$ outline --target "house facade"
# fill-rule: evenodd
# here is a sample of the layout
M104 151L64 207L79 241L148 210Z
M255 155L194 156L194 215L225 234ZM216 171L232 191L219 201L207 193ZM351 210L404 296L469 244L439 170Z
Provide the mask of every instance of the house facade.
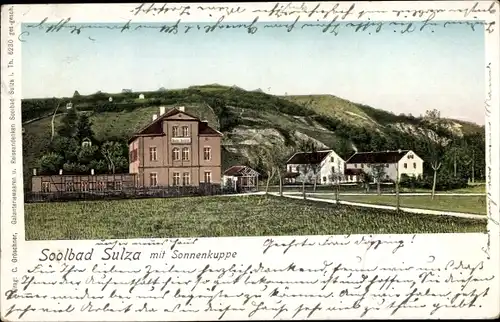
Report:
M201 120L195 116L185 112L184 107L170 109L165 112L165 107L160 107L160 115L153 115L151 122L135 134L129 141L129 174L136 174L136 186L141 187L184 186L198 186L203 183L214 184L221 184L221 143L222 133L209 126L207 122Z
M314 183L314 179L317 184L332 184L332 169L336 173L340 174L340 182L345 182L344 172L345 162L334 150L323 150L322 151L310 152L302 152L296 153L288 160L286 165L287 169L287 173L285 176L290 183L299 182ZM317 174L315 179L314 168L317 168Z
M353 176L353 179L360 181L363 172L374 176L374 170L379 166L383 167L382 180L387 180L396 181L396 178L400 179L402 174L417 177L423 175L423 161L417 154L410 150L399 150L395 151L362 152L358 152L351 156L346 162L346 174L348 173Z

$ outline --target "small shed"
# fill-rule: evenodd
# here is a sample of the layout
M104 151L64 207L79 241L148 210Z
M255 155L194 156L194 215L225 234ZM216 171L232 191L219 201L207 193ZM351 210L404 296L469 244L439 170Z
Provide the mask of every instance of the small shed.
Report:
M236 165L229 168L224 172L223 177L223 183L225 187L233 187L236 191L240 192L249 191L255 191L258 187L258 183L259 173L253 169L247 166Z
M145 98L144 94L140 94L138 98L141 100L145 99Z

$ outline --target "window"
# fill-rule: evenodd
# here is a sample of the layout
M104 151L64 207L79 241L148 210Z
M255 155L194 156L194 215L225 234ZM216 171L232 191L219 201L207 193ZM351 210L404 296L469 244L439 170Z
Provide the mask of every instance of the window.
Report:
M357 168L357 164L354 164L354 167Z
M388 168L389 166L389 164L386 164L385 167Z
M157 161L157 151L156 147L150 147L149 150L150 156L150 160L153 161Z
M361 164L361 168L364 168L364 164Z
M331 157L330 160L332 162L334 162L334 157Z
M66 182L65 186L65 190L68 191L74 191L74 187L73 182Z
M210 183L211 181L211 172L209 171L205 171L204 174L204 182L206 183Z
M81 184L81 190L84 191L88 191L89 189L89 185L88 181L82 181Z
M209 147L204 147L204 160L207 161L211 160L211 148Z
M189 160L189 148L185 147L182 150L182 160Z
M407 166L407 163L404 163L404 167L406 170Z
M50 192L50 182L42 182L42 187L41 185L42 192Z
M158 183L157 178L157 173L150 173L150 186L156 187Z
M174 186L178 186L180 183L180 173L176 172L174 172L173 175L173 184Z
M174 137L178 137L179 135L179 131L177 126L174 126L172 129L172 136Z
M174 161L179 160L180 160L180 152L179 148L174 148L172 154L172 158Z
M416 163L414 161L413 166L413 168L416 169L417 167Z
M385 179L389 179L389 175L384 176L387 178Z
M327 179L324 175L323 180L324 183L325 181L326 183Z
M184 174L183 172L183 185L189 185L190 183L190 173L185 172Z
M114 189L117 190L122 190L122 182L120 181L116 181L114 184Z
M184 126L183 125L182 130L183 137L189 137L189 128L188 126Z
M131 151L129 156L130 160L130 162L135 162L137 159L137 149L135 149Z

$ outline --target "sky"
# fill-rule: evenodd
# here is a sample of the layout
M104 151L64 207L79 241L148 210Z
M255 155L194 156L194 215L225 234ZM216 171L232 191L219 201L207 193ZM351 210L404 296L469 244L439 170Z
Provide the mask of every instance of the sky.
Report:
M69 29L46 33L46 29L23 26L22 61L22 98L72 96L76 89L83 95L99 91L112 93L127 89L138 91L156 90L160 88L179 88L207 84L235 85L248 90L261 89L268 93L277 95L332 94L354 102L393 112L419 116L429 109L439 109L442 116L484 124L485 70L484 31L477 27L475 32L467 25L438 26L410 33L400 33L401 27L390 27L387 22L378 33L373 26L362 33L346 25L339 26L338 35L322 32L321 28L303 27L299 22L290 33L283 28L265 28L266 23L257 23L258 32L250 34L244 29L217 30L210 33L194 30L187 33L167 34L153 28L128 29L123 32L104 28L82 29L80 34L70 33Z

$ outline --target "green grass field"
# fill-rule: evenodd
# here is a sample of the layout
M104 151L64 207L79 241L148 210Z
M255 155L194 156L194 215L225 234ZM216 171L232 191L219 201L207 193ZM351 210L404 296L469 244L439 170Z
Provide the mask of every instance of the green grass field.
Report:
M351 234L422 233L485 232L487 221L439 216L398 213L394 211L331 205L327 203L299 200L269 196L245 196L243 197L198 197L163 199L150 199L26 204L25 209L26 236L27 240L138 238L248 236L311 235Z
M400 196L400 206L403 207L424 209L445 211L466 213L486 215L486 196L455 196L437 195L433 201L430 196ZM396 206L396 197L388 195L359 195L353 196L345 195L341 195L340 200L355 202L392 206ZM334 194L330 195L314 195L315 198L321 198L330 199L334 198Z

